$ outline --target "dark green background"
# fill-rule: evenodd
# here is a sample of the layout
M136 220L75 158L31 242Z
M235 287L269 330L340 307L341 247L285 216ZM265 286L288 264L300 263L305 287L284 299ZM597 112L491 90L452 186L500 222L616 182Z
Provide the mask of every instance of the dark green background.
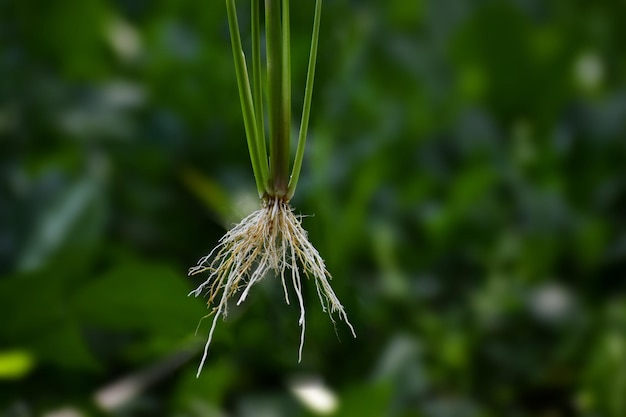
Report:
M293 202L304 223L334 277L332 283L359 335L355 341L341 322L336 333L321 309L311 282L306 286L307 334L302 363L297 364L298 308L284 305L279 281L269 275L218 329L201 379L193 378L210 321L194 336L197 323L207 311L202 300L185 296L202 278L186 278L186 269L209 251L231 224L258 207L242 124L223 1L211 0L0 0L0 416L22 417L72 409L85 415L154 416L312 416L288 389L294 377L315 375L339 396L339 416L497 417L626 416L626 3L615 0L449 0L325 1L309 142L299 189ZM294 118L302 101L314 1L293 1ZM93 397L98 391L129 376L149 384L118 408L104 410ZM249 3L238 3L244 43L249 46Z

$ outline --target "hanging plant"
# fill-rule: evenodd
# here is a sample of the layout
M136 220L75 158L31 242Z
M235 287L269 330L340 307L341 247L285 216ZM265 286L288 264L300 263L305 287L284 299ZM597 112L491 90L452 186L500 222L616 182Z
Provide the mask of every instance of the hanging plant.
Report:
M305 330L305 309L302 291L301 275L314 281L322 307L334 322L333 314L337 314L348 326L355 337L355 332L342 305L329 284L331 277L320 254L310 242L298 216L294 214L290 203L297 186L303 159L310 113L319 36L322 0L316 0L313 30L302 115L294 162L290 165L291 93L290 21L289 0L265 0L266 66L267 80L263 82L261 53L260 0L251 0L252 42L252 85L249 78L247 65L242 47L234 0L226 0L228 19L237 80L248 147L257 188L261 202L261 208L245 218L223 236L216 248L188 271L190 275L208 272L208 279L191 293L196 296L207 294L213 320L198 371L199 376L206 359L218 318L228 314L228 300L236 297L238 306L244 301L253 285L270 273L280 277L286 303L290 303L288 285L292 286L298 300L300 311L299 324L301 332L298 360L301 360ZM264 109L267 103L269 154L267 150ZM268 101L264 104L264 86Z

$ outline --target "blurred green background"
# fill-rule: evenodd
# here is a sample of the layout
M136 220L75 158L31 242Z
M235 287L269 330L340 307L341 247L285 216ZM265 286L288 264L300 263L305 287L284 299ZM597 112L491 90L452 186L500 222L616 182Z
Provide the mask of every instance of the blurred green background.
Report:
M202 377L193 377L211 321L197 323L207 312L203 300L186 296L204 277L187 278L187 269L214 246L228 227L258 207L242 122L223 0L0 0L0 416L314 416L326 411L341 416L495 417L626 416L626 2L614 0L445 0L325 0L310 135L302 177L294 204L311 236L334 277L333 287L345 306L359 338L353 340L342 322L335 329L320 308L313 285L306 286L307 332L302 363L297 363L298 307L284 305L280 284L270 276L218 328ZM294 118L302 101L314 1L293 2ZM249 46L249 3L238 3L244 43Z

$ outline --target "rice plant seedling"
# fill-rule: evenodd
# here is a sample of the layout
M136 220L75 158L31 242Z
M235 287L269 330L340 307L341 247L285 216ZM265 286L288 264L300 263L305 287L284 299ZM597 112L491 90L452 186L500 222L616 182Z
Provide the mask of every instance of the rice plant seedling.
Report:
M250 80L246 60L243 52L234 0L226 0L226 5L237 81L248 147L257 188L262 207L245 218L224 235L215 249L190 269L189 274L208 273L206 281L189 294L197 296L208 294L208 307L214 316L198 372L198 377L206 359L218 318L227 316L229 299L236 299L237 306L244 302L253 286L271 272L280 277L286 303L290 303L288 286L292 286L300 308L299 324L301 332L298 360L301 361L305 330L305 312L301 276L314 281L323 310L327 312L333 322L334 312L346 323L355 337L355 332L342 305L329 284L331 277L320 254L309 241L299 216L295 215L289 203L294 194L302 165L310 113L320 27L322 0L316 0L311 46L300 129L294 161L290 164L291 98L290 12L289 0L265 0L266 80L262 72L260 0L251 0L252 62L252 84ZM266 105L269 124L266 137L264 105Z

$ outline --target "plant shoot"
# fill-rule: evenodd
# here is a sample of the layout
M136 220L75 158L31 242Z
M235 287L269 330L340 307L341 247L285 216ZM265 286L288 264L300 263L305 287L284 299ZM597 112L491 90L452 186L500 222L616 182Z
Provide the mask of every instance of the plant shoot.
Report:
M300 309L299 324L301 331L298 360L301 361L305 330L305 311L301 276L314 281L323 310L328 313L333 323L335 312L346 323L355 337L355 332L342 305L329 284L331 277L320 254L310 242L298 216L294 214L289 202L294 195L302 165L310 113L320 25L322 0L316 0L313 31L300 129L294 162L290 166L291 96L290 15L289 0L265 0L266 80L262 72L260 0L251 0L252 60L252 84L242 46L234 0L226 0L227 13L239 93L248 147L258 193L261 200L261 208L245 218L223 236L216 248L189 270L190 275L206 272L210 275L197 289L191 292L194 296L207 295L209 308L214 316L197 375L202 371L218 318L227 316L229 300L235 299L237 306L244 302L253 286L270 273L280 277L286 303L290 304L288 286L293 287ZM267 108L268 131L266 133L264 108Z

